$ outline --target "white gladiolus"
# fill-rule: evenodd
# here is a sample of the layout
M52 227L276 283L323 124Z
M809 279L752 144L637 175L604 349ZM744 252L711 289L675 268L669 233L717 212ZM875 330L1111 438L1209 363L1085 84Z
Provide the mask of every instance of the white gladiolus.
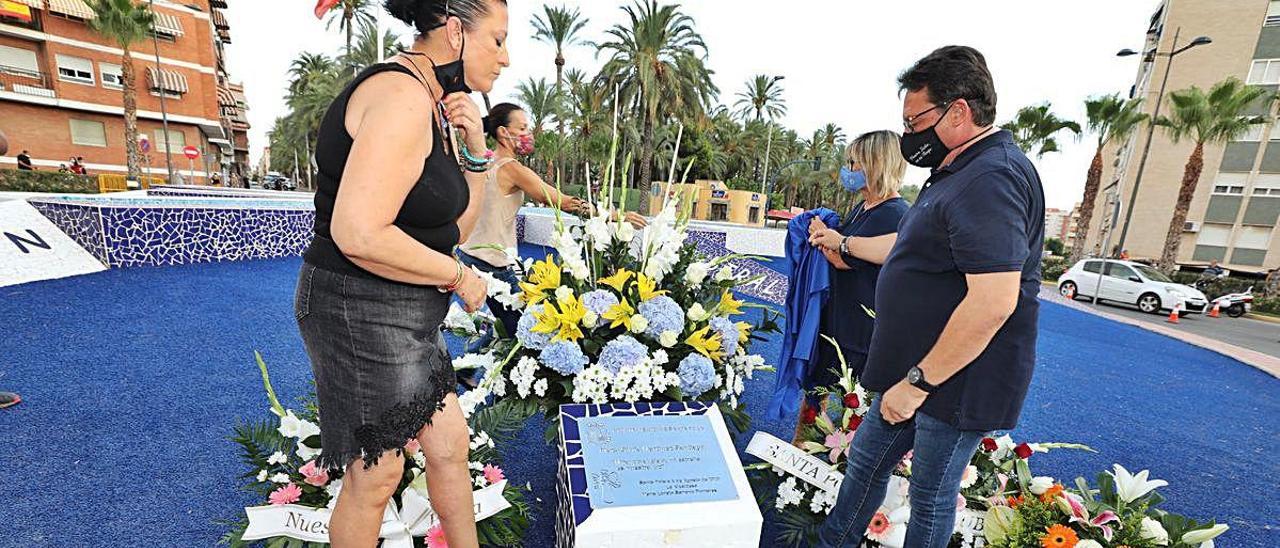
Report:
M717 271L715 275L715 280L719 282L730 281L734 279L734 273L730 267L726 266Z
M659 339L659 343L666 348L670 348L674 346L678 343L679 333L672 330L668 330L661 333Z
M620 222L614 223L614 238L621 242L629 242L633 240L635 236L635 228L629 223L624 221Z
M256 478L258 482L266 482L268 479L268 474L267 470L263 469L258 473Z
M273 483L281 484L285 484L290 483L290 479L288 474L282 473L278 473L271 476L270 479Z
M1054 485L1055 481L1052 477L1039 476L1031 479L1030 486L1030 491L1036 495L1041 495Z
M467 313L458 303L452 303L443 322L444 327L450 331L457 332L470 336L478 334L472 315Z
M295 451L299 458L305 461L313 459L321 454L322 450L308 446L301 439L297 441Z
M690 263L686 270L685 281L691 285L699 285L706 279L709 273L709 265L706 263L700 262Z
M593 216L585 222L584 230L591 242L593 249L597 251L606 251L610 242L610 233L607 221L604 216Z
M281 452L277 451L268 457L267 462L270 465L283 464L287 462L287 456Z

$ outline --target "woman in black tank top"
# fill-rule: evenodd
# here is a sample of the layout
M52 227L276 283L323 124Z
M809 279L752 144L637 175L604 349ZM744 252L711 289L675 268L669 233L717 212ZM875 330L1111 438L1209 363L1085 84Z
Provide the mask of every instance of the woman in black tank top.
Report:
M384 510L403 476L406 441L417 440L423 453L430 497L450 547L477 547L468 463L469 430L454 393L455 379L440 329L452 293L473 311L485 301L485 282L454 258L451 251L470 233L483 205L484 171L489 159L479 110L468 94L471 89L488 92L508 60L505 46L508 16L505 0L385 0L388 12L419 30L414 46L393 60L367 68L334 101L321 124L316 146L319 170L314 240L306 251L295 298L296 319L314 372L322 433L319 466L343 474L343 483L330 523L330 541L335 547L376 545Z

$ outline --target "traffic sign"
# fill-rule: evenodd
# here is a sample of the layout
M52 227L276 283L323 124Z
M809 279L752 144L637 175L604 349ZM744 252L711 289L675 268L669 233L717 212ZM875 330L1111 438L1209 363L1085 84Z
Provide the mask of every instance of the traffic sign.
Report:
M144 134L139 136L139 148L142 153L149 153L151 150L151 142L147 135Z
M196 159L200 157L200 151L196 147L188 145L183 150L183 154L190 160Z

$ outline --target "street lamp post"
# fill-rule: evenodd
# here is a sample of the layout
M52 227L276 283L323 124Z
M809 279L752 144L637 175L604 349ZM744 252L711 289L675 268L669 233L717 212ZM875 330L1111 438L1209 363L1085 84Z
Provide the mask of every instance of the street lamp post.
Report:
M764 169L761 182L763 190L768 180L768 175L771 153L771 148L773 129L772 118L770 118L770 122L766 150L764 165ZM771 85L786 78L780 75L773 77L770 84Z
M1155 122L1159 115L1159 111L1173 62L1175 56L1195 47L1211 43L1212 39L1207 36L1198 36L1187 45L1178 49L1177 44L1181 28L1175 30L1171 51L1165 53L1153 52L1152 57L1148 62L1153 64L1153 71L1156 58L1162 56L1169 57L1167 63L1153 112L1148 123L1148 133L1129 200L1127 204L1123 227L1120 233L1117 246L1124 250L1127 235L1140 185L1144 173L1155 131ZM1124 57L1139 54L1135 51L1127 48L1117 53L1118 57Z
M171 146L169 128L167 115L166 94L166 90L162 88L159 95L162 117L162 124L165 135L165 157L168 174L166 180L166 184L172 184L174 172L170 155L171 151ZM156 34L153 28L152 32L156 61L156 71L161 70L161 59L157 33ZM149 0L149 7L154 15L154 0Z

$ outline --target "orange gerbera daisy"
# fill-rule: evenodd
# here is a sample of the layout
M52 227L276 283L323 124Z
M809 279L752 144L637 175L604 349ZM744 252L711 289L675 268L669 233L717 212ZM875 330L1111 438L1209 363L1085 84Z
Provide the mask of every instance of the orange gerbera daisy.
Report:
M1055 483L1040 496L1041 501L1045 503L1050 503L1055 500L1056 497L1061 496L1064 491L1064 486Z
M1060 524L1056 524L1047 528L1047 534L1041 537L1041 544L1043 548L1073 548L1079 541L1077 534L1068 527Z
M1020 495L1017 497L1007 497L1008 506L1012 508L1016 508L1025 502L1024 497Z

